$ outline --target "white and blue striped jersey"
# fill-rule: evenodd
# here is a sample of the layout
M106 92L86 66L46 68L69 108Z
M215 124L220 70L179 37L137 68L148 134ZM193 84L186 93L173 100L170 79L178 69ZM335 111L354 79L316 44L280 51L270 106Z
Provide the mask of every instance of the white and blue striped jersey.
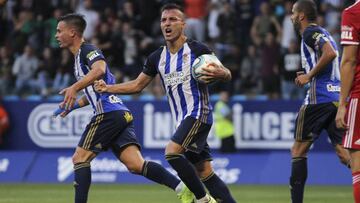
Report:
M129 110L122 102L120 98L115 95L107 93L99 93L95 92L93 84L83 89L83 91L86 96L96 115L113 111L120 110ZM93 63L99 60L105 60L105 58L100 50L93 45L85 43L83 43L75 57L74 73L77 80L81 80L91 69ZM110 71L108 65L106 65L106 71L102 79L108 84L115 84L115 79L113 75Z
M307 92L304 102L304 104L315 104L339 101L340 83L340 72L339 67L340 59L338 50L337 46L335 42L329 33L323 28L319 26L315 25L309 25L304 31L302 37L301 48L301 52L302 66L307 74L309 72L314 68L321 56L322 52L322 48L325 43L330 42L337 54L337 56L332 62L328 64L314 77L312 79L310 83L310 87Z
M206 84L199 83L192 77L191 70L193 62L198 56L205 54L211 54L212 52L207 46L199 42L191 40L187 40L179 51L174 54L170 53L166 46L160 48L153 52L147 59L144 65L143 73L148 75L154 77L159 73L162 83L167 95L172 115L177 127L179 126L182 120L189 116L211 125L213 121L212 114L212 107L209 101L209 92Z

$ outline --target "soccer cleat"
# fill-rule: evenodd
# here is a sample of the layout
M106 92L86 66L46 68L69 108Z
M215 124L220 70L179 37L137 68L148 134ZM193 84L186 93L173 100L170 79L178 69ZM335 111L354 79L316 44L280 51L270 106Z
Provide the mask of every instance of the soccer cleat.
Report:
M210 200L206 203L217 203L217 202L212 196L208 195L209 199Z
M187 188L185 184L184 183L181 190L177 195L178 197L181 201L181 203L193 203L194 201L194 196L192 192Z

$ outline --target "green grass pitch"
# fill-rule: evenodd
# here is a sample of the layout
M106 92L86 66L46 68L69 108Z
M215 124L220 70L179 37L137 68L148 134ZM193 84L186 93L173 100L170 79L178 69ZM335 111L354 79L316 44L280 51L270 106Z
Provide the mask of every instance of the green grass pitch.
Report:
M129 185L107 184L93 184L91 187L88 203L175 203L179 202L176 197L175 193L163 186L155 185ZM0 184L0 203L69 203L73 202L73 187L69 184ZM290 198L288 186L260 185L231 185L230 189L238 203L286 203L290 202ZM353 202L352 197L352 186L306 186L305 197L304 203L349 203Z

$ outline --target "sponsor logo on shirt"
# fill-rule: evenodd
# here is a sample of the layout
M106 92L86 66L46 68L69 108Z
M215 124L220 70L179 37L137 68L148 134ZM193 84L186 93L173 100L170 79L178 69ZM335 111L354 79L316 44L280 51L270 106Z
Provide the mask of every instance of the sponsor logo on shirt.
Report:
M95 50L93 51L92 51L89 53L88 53L86 57L91 61L98 56L100 56L100 54Z
M340 86L330 84L326 84L328 85L326 86L329 93L330 92L340 92Z
M346 40L353 40L353 36L352 34L353 28L349 26L344 25L342 26L341 27L341 39Z

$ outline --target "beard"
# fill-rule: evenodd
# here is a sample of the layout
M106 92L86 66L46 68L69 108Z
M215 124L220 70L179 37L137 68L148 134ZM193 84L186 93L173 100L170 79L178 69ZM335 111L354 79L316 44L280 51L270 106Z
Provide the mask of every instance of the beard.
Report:
M296 33L300 34L300 30L301 26L299 21L297 20L296 19L293 23L293 26Z

